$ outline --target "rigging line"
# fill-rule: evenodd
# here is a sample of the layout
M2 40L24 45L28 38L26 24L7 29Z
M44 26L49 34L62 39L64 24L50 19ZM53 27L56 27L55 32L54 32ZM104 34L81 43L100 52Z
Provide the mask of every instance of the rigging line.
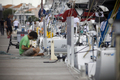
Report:
M110 31L110 29L109 27L108 31L106 30L107 31L107 35ZM108 29L108 26L111 27L114 25L112 24L107 26ZM103 42L105 42L106 39L106 35L105 37ZM116 17L115 15L114 19L114 21Z
M87 52L93 51L97 51L97 49L93 49L95 50L89 50L78 52L80 51L73 53L76 54Z
M119 7L120 7L119 3L118 1L118 5L112 17L113 17L113 19L114 21L116 17L118 12ZM110 27L113 27L113 24L110 24ZM108 32L110 32L110 28L109 30L107 33L108 35ZM104 41L106 38L105 36L105 38Z
M106 1L107 0L104 0L101 5Z
M86 20L86 21L93 17L93 15L96 13L94 13L87 19Z
M73 2L71 14L70 16L72 16L73 12L73 6L75 6L75 4Z
M120 6L118 1L120 0L117 0L113 9L113 11L110 18L111 18L113 13L114 13L115 10L117 10L116 6ZM107 30L109 26L109 24L107 24L107 26L103 35L104 38L105 36L106 31L108 34ZM104 41L102 42L105 42L105 38ZM119 9L119 8L118 7L118 9ZM115 18L114 17L114 19L115 19ZM100 46L101 48L101 45Z
M74 53L77 54L75 53L79 52L84 49L88 47L88 45L78 51Z
M93 1L90 7L88 14L86 19L87 19L91 10L93 6L94 0Z
M65 5L67 2L64 3L62 2L61 1L61 5L63 5L62 9L60 11L58 16L60 16L60 14L64 15L62 13L65 9Z
M92 17L95 13L93 13L89 18L87 14L87 18L86 21ZM99 9L94 10L97 11ZM96 3L95 6L97 5Z
M112 19L112 16L115 21L116 16L118 14L114 13L117 11L118 11L119 7L120 7L119 2L117 2L118 1L120 1L118 0L117 0L115 5L114 10L113 8L114 12L113 13L112 11L111 17ZM107 23L107 27L105 33L107 32L108 35L108 33L110 30L110 28L108 32L107 31L108 26L112 27L113 24L108 25ZM114 16L114 18L113 15L114 14L115 14L116 14L116 15L115 15ZM105 40L104 38L104 40L103 43ZM105 36L105 34L103 35ZM105 37L105 38L106 38L107 37Z
M102 2L103 3L99 5L103 5L105 1L108 1L106 0L105 0Z
M69 17L71 11L69 11L68 16ZM70 3L71 5L73 4L71 3Z
M75 1L71 1L72 10L70 12L69 10L68 16L72 16L73 12L73 8L75 7L75 2L76 0Z
M116 8L119 4L119 0L116 0L115 7L114 5L113 11L111 15L111 17L112 17L117 8Z
M87 20L91 18L95 13L94 13L87 19L85 20ZM97 11L99 9L97 8L95 11ZM96 3L95 6L97 5Z
M87 55L91 48L91 46L89 38L88 39L89 49L83 57L84 59L86 55ZM89 36L88 35L88 37L89 37Z
M103 5L106 0L105 0L102 2L103 3L99 5ZM100 0L98 0L98 1L99 1Z

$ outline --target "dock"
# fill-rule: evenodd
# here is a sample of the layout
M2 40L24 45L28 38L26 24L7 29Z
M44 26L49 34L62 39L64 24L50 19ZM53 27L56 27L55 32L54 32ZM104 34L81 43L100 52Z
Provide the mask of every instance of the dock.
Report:
M1 50L0 57L0 80L87 80L86 78L82 78L79 72L67 66L65 62L57 61L59 62L53 63L42 63L45 61L50 61L50 58L48 57L44 57L46 56L42 57L38 56L39 57L27 57L23 56L25 57L19 55L19 50L17 49L13 46L11 46L9 51L8 53L4 53L7 51L7 48L9 44L9 40L5 34L4 36L0 36L0 52ZM16 43L18 42L13 42ZM13 41L15 41L14 39Z

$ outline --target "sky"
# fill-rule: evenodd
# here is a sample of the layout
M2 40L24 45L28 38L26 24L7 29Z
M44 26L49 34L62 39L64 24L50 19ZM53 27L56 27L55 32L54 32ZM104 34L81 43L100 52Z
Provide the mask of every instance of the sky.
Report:
M35 7L37 7L41 2L41 0L0 0L0 4L2 4L2 6L9 4L17 5L21 3L26 3L26 4L30 3ZM43 0L43 4L45 1L46 0Z

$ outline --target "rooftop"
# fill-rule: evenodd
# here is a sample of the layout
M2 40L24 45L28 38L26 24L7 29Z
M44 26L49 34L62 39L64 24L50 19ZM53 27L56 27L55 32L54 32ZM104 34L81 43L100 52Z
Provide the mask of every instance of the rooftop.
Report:
M12 4L8 4L8 5L3 6L3 8L9 8L13 6Z
M20 8L22 5L22 3L18 5L13 7L14 8Z

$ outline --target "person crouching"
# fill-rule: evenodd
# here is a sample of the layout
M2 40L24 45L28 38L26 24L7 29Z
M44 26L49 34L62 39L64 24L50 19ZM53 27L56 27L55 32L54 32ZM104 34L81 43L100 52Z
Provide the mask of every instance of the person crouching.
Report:
M32 48L31 44L30 46L29 44L29 40L32 40L37 39L38 36L36 32L33 31L32 30L29 34L24 36L21 40L19 46L19 54L22 56L40 56L45 55L43 53L39 53L40 50L38 46L38 48Z

